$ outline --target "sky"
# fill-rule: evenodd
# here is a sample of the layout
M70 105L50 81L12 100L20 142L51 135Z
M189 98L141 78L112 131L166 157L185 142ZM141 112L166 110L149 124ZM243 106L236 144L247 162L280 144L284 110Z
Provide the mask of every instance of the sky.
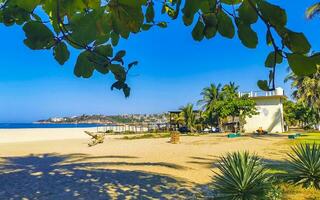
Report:
M170 21L168 29L153 28L149 31L130 36L129 40L121 40L117 50L125 49L127 53L126 59L127 63L138 60L139 64L129 73L128 82L132 89L130 98L125 98L121 91L111 91L110 87L114 80L113 75L103 75L96 73L89 79L76 78L73 74L73 69L78 52L73 50L70 60L62 67L54 59L51 51L32 51L23 45L24 34L20 26L6 27L0 23L1 48L0 55L0 122L6 123L13 122L30 122L51 117L71 116L85 114L102 114L109 115L135 113L161 113L170 110L175 110L188 103L196 103L200 98L200 91L211 83L220 83L224 84L232 81L240 86L240 91L255 91L259 90L256 84L257 80L268 78L268 69L264 67L264 60L272 48L265 45L264 27L260 24L253 26L259 35L259 46L255 49L249 49L243 46L237 37L231 40L217 35L214 39L194 42L191 35L192 27L185 27L181 20ZM290 1L272 1L286 8L288 16L288 27L298 32L303 31L316 51L320 51L320 19L316 18L311 21L305 19L304 14L307 7L315 2L311 0L292 0ZM290 85L284 83L284 79L287 74L287 63L282 63L277 70L276 85L285 89L286 95L290 97Z

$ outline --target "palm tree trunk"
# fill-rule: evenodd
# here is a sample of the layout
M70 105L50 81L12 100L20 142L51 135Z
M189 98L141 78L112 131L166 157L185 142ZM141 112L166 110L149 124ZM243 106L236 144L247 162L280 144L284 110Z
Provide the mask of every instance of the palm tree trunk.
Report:
M218 116L218 125L220 129L220 132L223 132L223 128L222 121Z

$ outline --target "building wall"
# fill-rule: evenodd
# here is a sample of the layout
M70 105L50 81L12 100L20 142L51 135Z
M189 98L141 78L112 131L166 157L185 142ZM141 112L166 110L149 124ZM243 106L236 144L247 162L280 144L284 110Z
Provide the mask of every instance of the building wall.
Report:
M263 97L253 98L256 102L256 107L259 114L255 115L250 118L246 117L246 125L244 126L245 132L255 132L260 126L264 130L275 133L280 132L278 133L284 132L283 119L283 113L282 98L278 96L274 96L272 97Z

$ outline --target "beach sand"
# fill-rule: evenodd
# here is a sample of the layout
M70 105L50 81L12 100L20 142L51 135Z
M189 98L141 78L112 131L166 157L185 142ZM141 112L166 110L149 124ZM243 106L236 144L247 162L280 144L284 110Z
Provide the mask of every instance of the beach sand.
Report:
M95 131L94 127L81 129L22 129L0 130L0 183L5 183L0 186L0 199L11 197L16 200L24 197L28 199L59 199L63 198L72 199L124 199L128 197L135 199L164 198L164 199L181 198L195 193L208 185L214 175L218 157L232 151L245 150L256 153L268 162L285 158L286 148L278 145L286 141L286 136L252 137L245 137L229 139L224 135L215 134L202 136L182 136L180 144L168 144L169 138L153 139L124 140L119 136L111 135L106 137L105 143L89 148L87 144L90 138L85 134L84 130Z

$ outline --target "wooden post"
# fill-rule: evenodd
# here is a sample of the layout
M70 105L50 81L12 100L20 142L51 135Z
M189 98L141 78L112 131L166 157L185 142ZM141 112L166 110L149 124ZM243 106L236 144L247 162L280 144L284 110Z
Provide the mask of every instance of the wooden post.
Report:
M174 132L171 132L171 138L170 143L175 144L181 143L180 142L180 133L176 131L172 131Z

